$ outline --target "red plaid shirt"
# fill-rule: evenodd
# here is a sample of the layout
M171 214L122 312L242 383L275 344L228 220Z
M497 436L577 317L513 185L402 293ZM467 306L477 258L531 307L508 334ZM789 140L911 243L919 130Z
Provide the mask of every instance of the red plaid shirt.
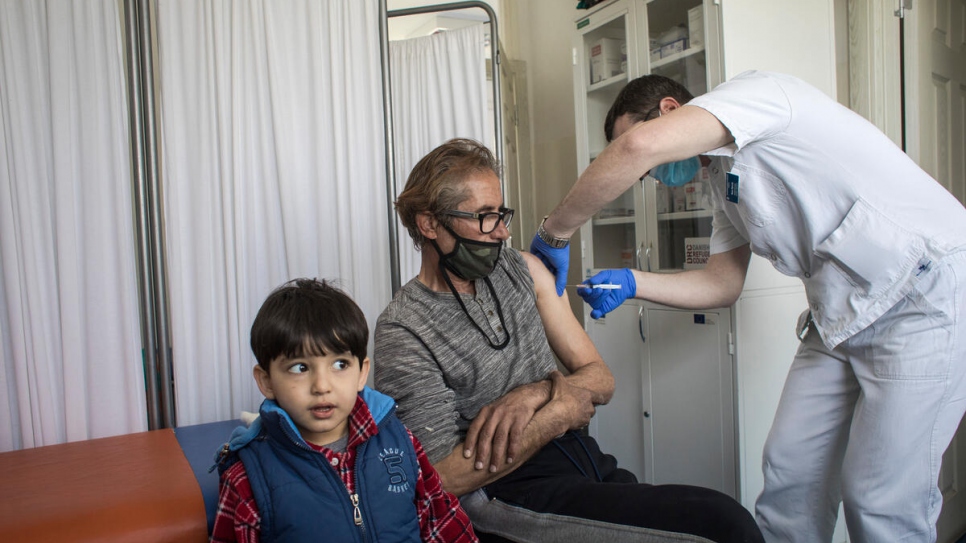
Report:
M415 448L419 467L418 479L416 485L416 507L419 521L421 538L424 542L445 543L454 542L473 543L478 541L468 518L455 496L443 490L439 476L429 461L417 439L407 430ZM258 543L260 536L260 518L257 506L243 463L238 461L222 474L218 508L210 541L214 543ZM365 402L359 396L349 419L349 432L346 450L340 453L308 443L312 448L325 456L329 464L335 468L350 494L354 492L354 472L356 448L379 431Z

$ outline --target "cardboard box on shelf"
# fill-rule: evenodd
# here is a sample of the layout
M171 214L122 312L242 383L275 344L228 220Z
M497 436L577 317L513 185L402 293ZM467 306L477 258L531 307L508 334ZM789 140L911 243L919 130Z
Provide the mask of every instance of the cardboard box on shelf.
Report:
M686 196L685 203L685 210L690 211L703 209L702 204L703 185L701 183L692 181L684 186Z
M688 48L688 38L682 38L662 46L661 49L661 59L666 58L674 54L680 53Z
M657 39L652 37L653 38L649 38L649 42L648 51L649 49L650 62L653 63L659 61L661 57L660 55L661 47Z
M671 212L681 212L686 210L686 193L683 186L678 186L674 187L669 187L671 191Z
M689 41L690 47L697 47L703 45L704 32L703 11L703 5L699 5L688 10L688 19Z
M712 209L710 179L710 173L707 167L701 167L693 180L684 186L686 195L685 209L689 211L697 210Z
M613 77L622 73L621 68L621 47L623 40L611 38L601 38L591 46L590 56L591 80L591 84Z

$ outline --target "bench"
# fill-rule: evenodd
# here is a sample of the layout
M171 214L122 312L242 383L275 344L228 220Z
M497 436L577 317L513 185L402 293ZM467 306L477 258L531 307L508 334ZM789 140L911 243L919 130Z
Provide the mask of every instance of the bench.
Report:
M3 490L0 494L0 541L21 542L74 541L207 542L218 501L218 474L207 472L220 445L227 441L232 429L242 423L239 419L40 447L0 453L0 471Z

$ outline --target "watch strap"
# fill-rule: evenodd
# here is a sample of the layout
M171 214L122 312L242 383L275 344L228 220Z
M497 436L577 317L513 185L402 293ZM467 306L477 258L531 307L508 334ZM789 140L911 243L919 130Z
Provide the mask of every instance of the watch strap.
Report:
M570 240L567 238L559 238L551 236L544 228L544 223L548 217L544 217L537 230L537 236L552 248L563 248L567 246Z

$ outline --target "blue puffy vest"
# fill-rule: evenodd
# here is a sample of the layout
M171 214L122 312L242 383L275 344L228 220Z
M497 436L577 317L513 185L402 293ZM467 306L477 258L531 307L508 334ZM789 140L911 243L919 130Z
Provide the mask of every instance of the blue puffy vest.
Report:
M415 450L404 426L395 415L395 402L389 397L366 387L362 395L378 427L379 432L358 446L354 471L356 495L351 497L335 469L329 464L324 455L311 449L302 439L290 417L273 400L265 400L260 409L260 417L248 428L237 428L228 446L228 458L218 466L220 473L239 459L243 461L261 517L260 536L263 542L300 542L319 541L350 542L396 542L421 541L415 501L416 484L419 470Z

